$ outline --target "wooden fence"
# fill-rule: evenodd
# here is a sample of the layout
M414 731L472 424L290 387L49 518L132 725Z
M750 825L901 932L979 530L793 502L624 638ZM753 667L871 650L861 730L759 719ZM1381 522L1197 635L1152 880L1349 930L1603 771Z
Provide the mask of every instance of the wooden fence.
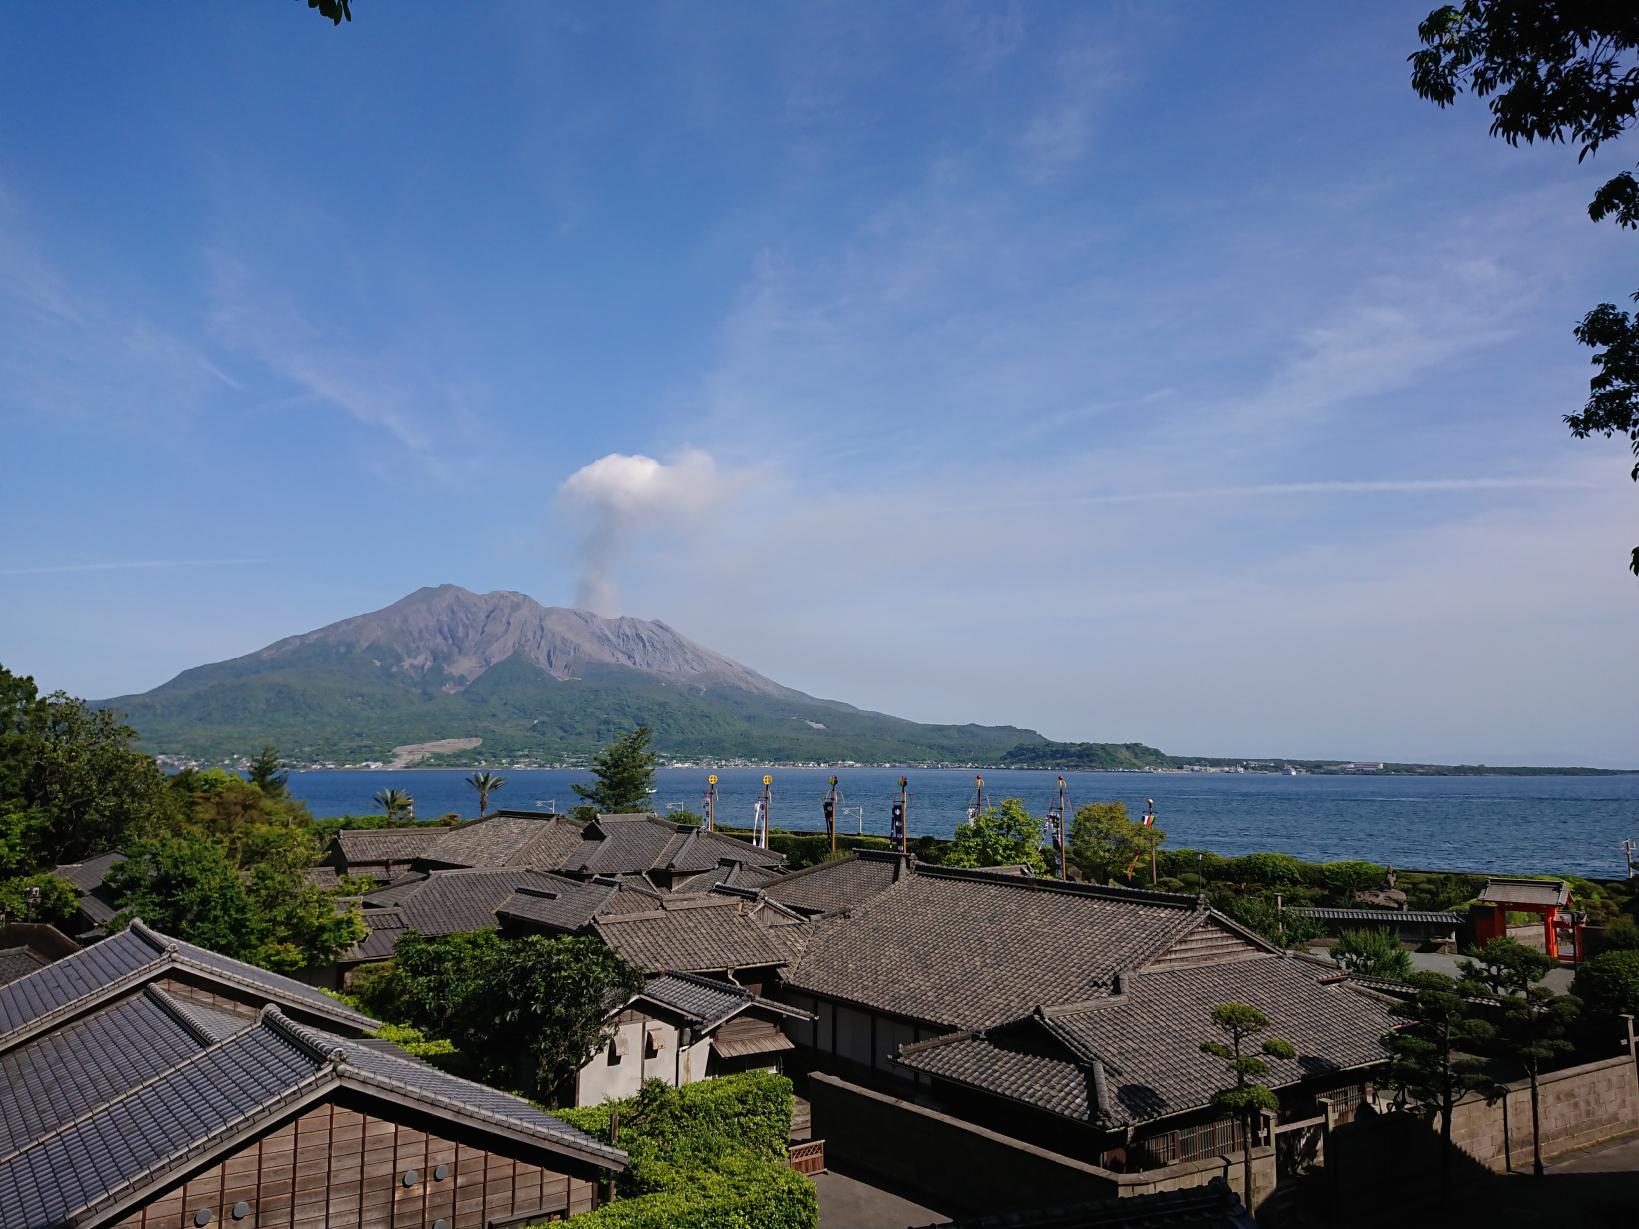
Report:
M826 1171L825 1150L825 1141L821 1139L791 1144L788 1149L788 1165L797 1172L809 1176Z

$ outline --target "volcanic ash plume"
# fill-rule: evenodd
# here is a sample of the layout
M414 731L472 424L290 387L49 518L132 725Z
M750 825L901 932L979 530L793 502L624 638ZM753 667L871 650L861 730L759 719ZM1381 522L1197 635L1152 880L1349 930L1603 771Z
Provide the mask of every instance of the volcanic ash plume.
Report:
M577 607L609 616L619 612L613 576L636 540L644 536L686 534L700 527L709 515L733 493L710 455L700 450L686 450L667 463L645 455L608 454L576 471L559 486L558 498L588 517L588 529L581 547L581 570L576 601Z

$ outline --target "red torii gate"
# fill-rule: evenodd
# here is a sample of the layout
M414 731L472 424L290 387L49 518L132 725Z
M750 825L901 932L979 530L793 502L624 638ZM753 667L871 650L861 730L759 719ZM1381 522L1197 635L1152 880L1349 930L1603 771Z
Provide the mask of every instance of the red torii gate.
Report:
M1562 925L1572 933L1576 960L1580 961L1583 950L1583 916L1572 909L1572 898L1569 886L1565 881L1502 877L1490 877L1478 898L1480 903L1474 912L1477 945L1483 948L1489 941L1507 936L1507 912L1526 912L1543 915L1545 950L1552 959L1559 959L1559 930Z

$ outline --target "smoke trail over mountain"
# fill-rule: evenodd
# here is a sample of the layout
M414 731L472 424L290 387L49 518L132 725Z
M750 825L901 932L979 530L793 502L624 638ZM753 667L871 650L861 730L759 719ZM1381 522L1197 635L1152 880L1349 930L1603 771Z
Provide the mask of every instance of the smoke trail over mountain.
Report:
M698 530L713 512L738 490L744 479L722 473L710 455L700 450L686 450L667 463L645 455L608 454L576 471L559 486L558 499L587 517L587 531L580 548L581 568L576 600L577 607L609 615L619 613L614 575L634 544L643 537L687 535Z

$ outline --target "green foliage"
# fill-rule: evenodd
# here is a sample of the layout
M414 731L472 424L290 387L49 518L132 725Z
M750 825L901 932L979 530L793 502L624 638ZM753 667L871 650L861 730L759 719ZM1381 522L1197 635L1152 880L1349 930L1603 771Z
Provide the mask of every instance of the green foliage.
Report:
M284 771L278 751L271 745L265 745L248 766L246 775L251 783L270 798L284 798L288 789L288 772Z
M1639 923L1626 916L1617 916L1605 926L1602 937L1604 948L1609 951L1639 949Z
M1393 1006L1390 1013L1408 1022L1383 1039L1391 1057L1389 1078L1402 1103L1427 1114L1441 1113L1443 1138L1449 1144L1451 1107L1466 1092L1488 1089L1490 1082L1477 1055L1485 1050L1495 1035L1495 1029L1479 1016L1471 996L1484 987L1460 984L1449 976L1416 970L1407 980L1412 988L1412 997Z
M1392 932L1378 929L1344 931L1332 949L1332 955L1338 964L1351 973L1370 977L1403 980L1412 973L1412 964L1409 954Z
M1629 5L1595 3L1520 5L1514 0L1466 0L1434 10L1418 28L1423 47L1411 56L1413 89L1421 96L1445 108L1465 89L1490 100L1491 133L1516 146L1520 141L1575 144L1580 163L1632 126L1639 111L1639 68L1633 66L1639 31ZM1574 331L1578 341L1596 350L1588 402L1581 412L1564 417L1574 436L1626 434L1639 458L1639 319L1605 302L1588 313ZM1593 221L1611 218L1624 228L1639 228L1639 180L1624 170L1598 187L1587 209ZM1633 549L1630 568L1639 574L1639 548ZM1639 482L1639 463L1631 475Z
M945 865L956 867L985 867L1023 864L1037 874L1046 873L1047 865L1042 852L1042 829L1040 821L1031 816L1020 800L1011 798L1003 801L999 807L989 807L972 820L958 825L945 857Z
M769 833L768 848L785 856L787 866L793 871L830 859L830 839L825 833L795 833L775 829ZM887 850L892 846L886 837L842 834L837 835L837 849L844 853L858 849ZM720 824L718 830L747 840L751 837L748 829L725 829Z
M390 1042L405 1052L442 1067L454 1067L459 1065L458 1060L459 1053L452 1042L446 1039L428 1039L421 1030L408 1026L396 1024L385 1024L370 1035Z
M652 747L652 732L649 726L641 725L630 732L623 734L593 757L590 767L596 781L591 787L576 783L573 787L577 796L601 814L633 813L651 810L650 791L654 787L657 756Z
M1236 921L1279 946L1301 950L1324 933L1323 928L1315 919L1280 908L1272 895L1245 895L1228 900L1224 906L1224 912Z
M43 872L0 880L0 921L29 921L60 925L72 919L78 910L79 894L71 883L53 874Z
M1639 1016L1639 949L1608 951L1586 962L1577 973L1573 990L1591 1012L1606 1016L1629 1014Z
M1165 841L1165 833L1157 827L1146 828L1141 821L1131 818L1123 802L1114 802L1087 804L1077 808L1071 819L1066 857L1089 881L1101 883L1120 878L1130 878L1132 868L1146 857L1153 843L1158 846ZM1170 861L1166 873L1173 873ZM1161 866L1159 853L1156 865Z
M408 792L395 788L389 788L377 792L374 796L375 803L384 810L389 826L396 826L405 821L413 819L414 799Z
M1386 882L1387 868L1369 861L1349 860L1323 864L1318 868L1320 882L1339 904L1346 905L1353 901L1356 892L1382 888Z
M641 986L644 975L599 941L585 937L526 936L503 941L493 929L431 938L410 931L399 940L391 963L354 982L354 994L366 1011L452 1043L474 1078L550 1102L610 1035L606 1010Z
M1278 1110L1280 1100L1263 1082L1270 1070L1265 1056L1289 1060L1296 1058L1296 1049L1290 1042L1279 1038L1264 1038L1252 1049L1252 1040L1271 1026L1270 1018L1253 1006L1241 1002L1213 1006L1208 1015L1225 1040L1209 1039L1199 1042L1201 1052L1220 1058L1235 1082L1213 1093L1211 1101L1214 1107L1237 1118L1241 1124L1245 1190L1249 1204L1254 1202L1251 1146L1253 1120L1258 1112Z
M78 861L120 847L131 838L164 830L173 818L172 799L154 760L131 749L135 733L110 711L93 709L83 701L60 692L41 698L32 679L0 669L0 864L9 863L14 871Z
M133 846L126 860L110 870L106 882L121 904L113 926L122 927L133 915L177 938L278 971L292 972L325 963L363 936L365 929L357 906L338 912L331 896L304 878L320 851L317 840L301 828L254 824L239 831L239 860L230 854L225 842L204 831L189 829Z
M1231 869L1233 877L1242 882L1275 887L1291 887L1301 884L1304 878L1304 864L1297 859L1288 855L1275 853L1253 853L1233 859Z
M501 788L506 784L506 777L488 771L478 771L465 778L467 784L477 792L480 800L480 817L486 816L490 795Z
M631 1156L631 1167L616 1180L621 1198L600 1210L574 1218L574 1225L603 1229L816 1229L819 1214L813 1184L785 1164L792 1106L791 1083L783 1077L765 1073L747 1073L671 1088L659 1081L648 1081L637 1097L598 1106L553 1111L561 1118L600 1139L611 1140L611 1114L619 1113L619 1145Z

